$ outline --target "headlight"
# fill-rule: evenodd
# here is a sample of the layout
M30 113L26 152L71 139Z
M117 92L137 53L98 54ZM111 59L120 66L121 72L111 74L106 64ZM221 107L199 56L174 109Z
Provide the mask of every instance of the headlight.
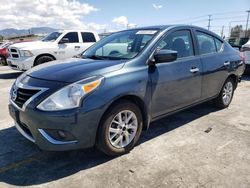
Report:
M25 57L30 57L34 55L29 51L27 50L20 50L20 56Z
M82 80L64 87L47 98L36 107L39 109L45 111L54 111L70 109L75 108L80 106L81 99L87 94L97 89L100 85L103 79L103 77L97 76L95 77L90 77L92 78Z

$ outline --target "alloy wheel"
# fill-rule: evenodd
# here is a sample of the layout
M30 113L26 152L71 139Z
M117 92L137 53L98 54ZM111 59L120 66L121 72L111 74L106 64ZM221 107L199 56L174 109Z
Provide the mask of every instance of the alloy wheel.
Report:
M222 96L223 100L223 103L226 105L228 105L231 101L233 93L233 86L232 82L227 82L224 87L223 90Z
M123 148L130 144L131 142L134 138L136 134L138 126L138 121L136 116L135 113L129 110L125 110L120 112L113 118L109 127L109 140L112 146L119 149L119 148Z

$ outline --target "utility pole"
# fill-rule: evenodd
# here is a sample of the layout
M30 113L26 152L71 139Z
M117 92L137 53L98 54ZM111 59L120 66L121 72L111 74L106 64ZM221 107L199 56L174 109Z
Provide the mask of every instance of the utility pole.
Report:
M208 17L208 30L210 30L210 26L211 20L212 15L208 15L209 19Z
M247 37L248 27L249 18L250 10L245 11L248 13L247 16L246 28L245 33L245 37Z
M224 33L224 25L222 27L221 36L223 39Z

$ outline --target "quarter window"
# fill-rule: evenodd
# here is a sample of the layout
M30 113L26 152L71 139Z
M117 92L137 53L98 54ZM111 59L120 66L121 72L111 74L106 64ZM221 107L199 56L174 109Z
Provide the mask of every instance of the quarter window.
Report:
M214 37L217 51L218 52L222 51L223 47L223 42L216 38L215 39Z
M199 51L201 55L203 54L207 54L216 52L216 48L214 40L214 37L211 36L207 34L200 32L196 32L196 34L198 42L199 47Z
M78 33L76 32L70 32L66 34L63 38L68 38L69 39L69 43L78 43L79 41L78 37Z
M81 34L83 42L86 42L84 43L89 42L96 42L96 40L94 34L90 32L81 32Z
M193 46L192 41L191 35L189 30L180 30L182 31L177 31L170 34L165 37L160 43L157 48L160 49L165 49L170 50L177 51L177 57L180 58L191 56L195 55L194 54Z

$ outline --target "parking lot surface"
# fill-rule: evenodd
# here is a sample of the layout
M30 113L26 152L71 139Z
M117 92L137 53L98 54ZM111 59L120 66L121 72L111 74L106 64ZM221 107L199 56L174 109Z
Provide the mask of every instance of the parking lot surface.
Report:
M142 134L139 144L128 154L114 158L108 157L103 154L94 148L76 151L64 152L47 152L39 150L36 146L21 136L13 126L13 122L8 113L8 93L11 85L20 72L13 71L6 67L0 66L0 159L0 187L24 186L63 187L235 187L250 187L250 77L244 77L237 89L231 106L227 109L223 110L219 110L211 105L210 103L206 103L160 120L151 124L150 129Z

